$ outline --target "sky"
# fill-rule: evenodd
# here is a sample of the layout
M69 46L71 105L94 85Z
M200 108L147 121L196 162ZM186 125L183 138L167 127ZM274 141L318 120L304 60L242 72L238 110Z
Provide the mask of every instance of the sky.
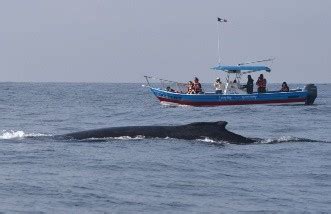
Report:
M218 62L217 37L217 17L225 18L229 21L221 25L220 34L221 64L236 64L244 62L276 57L271 66L272 71L267 76L268 82L315 83L331 83L331 76L328 65L331 58L331 1L287 0L274 1L256 0L214 0L201 1L193 0L176 1L172 0L107 1L95 0L59 0L55 1L33 0L25 1L12 0L0 2L0 82L143 82L145 75L186 82L196 76L203 82L213 82L216 76L225 77L220 73L209 69Z

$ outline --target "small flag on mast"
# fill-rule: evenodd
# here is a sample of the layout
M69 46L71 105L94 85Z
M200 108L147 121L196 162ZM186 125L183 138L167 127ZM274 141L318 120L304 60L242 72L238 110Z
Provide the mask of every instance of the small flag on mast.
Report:
M217 21L222 22L227 22L227 20L226 19L222 19L218 17L217 20Z

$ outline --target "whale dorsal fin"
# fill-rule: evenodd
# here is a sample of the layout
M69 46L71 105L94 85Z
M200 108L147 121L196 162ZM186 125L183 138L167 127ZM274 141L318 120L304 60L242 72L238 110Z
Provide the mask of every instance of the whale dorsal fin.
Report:
M197 126L195 127L204 126L208 126L212 125L213 126L217 126L221 128L226 128L224 127L228 124L227 123L226 121L218 121L216 122L196 122L188 124L188 126Z

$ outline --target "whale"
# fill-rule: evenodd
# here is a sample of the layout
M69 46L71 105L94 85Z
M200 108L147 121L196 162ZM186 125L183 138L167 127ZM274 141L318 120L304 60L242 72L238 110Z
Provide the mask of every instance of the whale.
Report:
M141 136L145 138L171 138L189 140L210 139L216 141L224 141L235 144L250 144L255 142L255 140L234 133L227 130L225 127L228 123L225 121L219 121L215 122L196 122L183 125L155 126L132 126L114 127L97 129L84 131L76 132L65 134L60 136L60 138L81 140L90 139L114 138L119 137L129 137L133 138Z

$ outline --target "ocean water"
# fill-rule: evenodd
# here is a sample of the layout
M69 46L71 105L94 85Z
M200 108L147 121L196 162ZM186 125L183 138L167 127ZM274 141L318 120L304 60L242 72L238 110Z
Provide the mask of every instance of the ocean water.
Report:
M53 83L0 83L0 212L105 213L109 212L132 213L140 212L149 213L180 213L203 212L207 213L250 212L320 212L331 213L331 84L318 85L318 97L313 106L296 105L292 106L258 105L199 108L195 107L171 107L160 105L150 91L139 84ZM52 136L76 131L116 126L143 125L176 125L202 121L218 121L223 120L229 122L227 129L246 137L261 138L260 142L250 145L236 145L223 142L214 142L208 139L194 140L127 138L76 141L72 140L57 140Z

